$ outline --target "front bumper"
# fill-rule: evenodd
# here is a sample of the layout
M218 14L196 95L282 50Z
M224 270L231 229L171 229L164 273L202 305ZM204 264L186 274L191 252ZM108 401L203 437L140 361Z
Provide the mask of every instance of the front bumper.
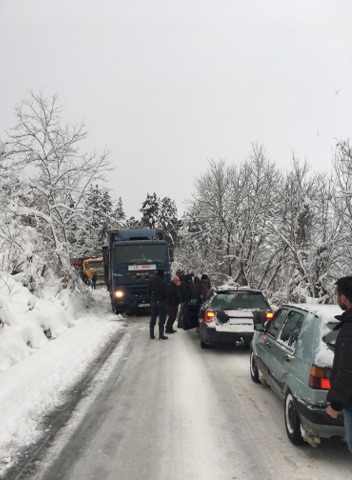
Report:
M112 307L118 311L125 312L129 311L146 310L150 309L150 295L136 295L130 294L125 292L125 295L121 298L117 298L113 295L111 298Z

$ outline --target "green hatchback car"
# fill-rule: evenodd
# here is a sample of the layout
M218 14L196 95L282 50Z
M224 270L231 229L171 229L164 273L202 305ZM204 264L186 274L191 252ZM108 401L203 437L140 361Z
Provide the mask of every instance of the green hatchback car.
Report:
M302 444L307 442L313 446L319 444L321 438L329 438L333 436L344 436L343 418L341 413L336 420L328 416L325 411L327 405L326 398L330 387L329 378L334 356L334 345L337 333L333 328L337 322L334 316L342 313L339 307L330 305L285 305L278 309L271 321L265 322L261 319L259 314L254 320L255 333L250 348L250 372L252 380L256 383L267 383L278 396L284 401L284 416L287 435L293 444Z

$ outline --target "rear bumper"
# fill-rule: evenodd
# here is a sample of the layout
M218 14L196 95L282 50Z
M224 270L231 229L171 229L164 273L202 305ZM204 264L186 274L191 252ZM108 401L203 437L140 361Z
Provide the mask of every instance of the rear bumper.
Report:
M200 324L200 331L202 338L205 343L232 343L243 342L249 345L253 337L254 332L224 332L218 331L214 328L210 328L204 325L205 324Z
M343 414L339 414L337 419L331 418L326 412L324 407L319 407L310 405L299 399L296 399L296 403L297 409L300 415L302 424L306 431L312 431L317 436L324 438L329 438L333 436L344 436L345 433L344 428Z

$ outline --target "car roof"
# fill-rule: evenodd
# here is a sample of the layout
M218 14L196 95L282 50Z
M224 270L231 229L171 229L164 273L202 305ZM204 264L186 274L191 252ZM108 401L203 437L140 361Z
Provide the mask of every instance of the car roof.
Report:
M281 308L286 307L299 309L312 314L320 317L323 319L323 323L336 322L335 316L343 314L341 308L337 305L332 305L310 304L300 304L288 303L279 307Z
M261 291L247 286L239 287L232 287L228 285L224 285L216 288L214 288L214 292L217 293L230 293L243 292L245 291L251 293L262 293Z

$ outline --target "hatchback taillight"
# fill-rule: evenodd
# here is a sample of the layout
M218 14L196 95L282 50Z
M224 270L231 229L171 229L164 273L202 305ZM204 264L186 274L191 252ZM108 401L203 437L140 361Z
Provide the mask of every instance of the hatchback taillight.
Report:
M270 311L267 311L265 316L265 320L268 321L272 320L274 316L274 312Z
M310 373L309 381L309 385L311 388L323 390L329 390L330 388L330 381L328 377L328 373L326 368L320 367L315 366L317 365L312 365Z
M205 323L210 323L214 320L215 316L216 315L214 311L208 310L205 313L204 319Z

